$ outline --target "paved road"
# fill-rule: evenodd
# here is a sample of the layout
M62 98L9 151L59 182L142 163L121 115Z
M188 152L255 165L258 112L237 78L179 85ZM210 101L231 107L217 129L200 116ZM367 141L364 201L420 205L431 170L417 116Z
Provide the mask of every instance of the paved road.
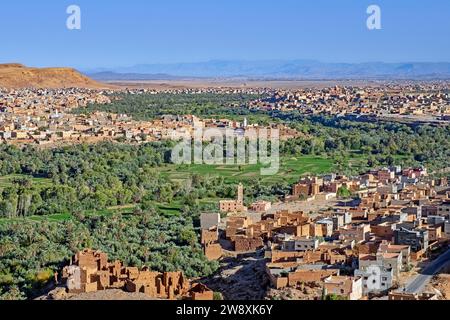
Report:
M450 263L450 248L448 251L441 255L435 260L418 275L414 277L412 281L407 284L405 292L410 293L420 293L424 290L426 285L430 282L434 275L436 275L446 264Z

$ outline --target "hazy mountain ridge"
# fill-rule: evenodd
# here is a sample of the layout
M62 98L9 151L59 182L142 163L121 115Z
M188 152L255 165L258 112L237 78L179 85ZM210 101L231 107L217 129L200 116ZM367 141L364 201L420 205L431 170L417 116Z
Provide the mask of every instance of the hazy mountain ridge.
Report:
M167 74L156 74L134 73L120 73L108 71L102 71L104 72L89 73L88 76L93 79L99 81L127 80L176 80L183 79L183 77L169 75Z
M364 79L368 78L393 79L450 79L450 63L445 62L439 63L416 62L396 63L371 62L367 63L327 63L311 60L282 60L248 61L214 60L213 61L193 63L155 64L142 64L129 67L114 68L107 71L124 75L128 74L129 79L145 75L164 75L168 77L237 77L295 79Z

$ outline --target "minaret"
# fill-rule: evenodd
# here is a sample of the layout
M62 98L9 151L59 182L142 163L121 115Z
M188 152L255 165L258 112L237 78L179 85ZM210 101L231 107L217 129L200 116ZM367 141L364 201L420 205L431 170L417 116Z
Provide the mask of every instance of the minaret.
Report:
M243 204L244 202L244 189L242 184L241 182L238 186L237 202L240 204Z

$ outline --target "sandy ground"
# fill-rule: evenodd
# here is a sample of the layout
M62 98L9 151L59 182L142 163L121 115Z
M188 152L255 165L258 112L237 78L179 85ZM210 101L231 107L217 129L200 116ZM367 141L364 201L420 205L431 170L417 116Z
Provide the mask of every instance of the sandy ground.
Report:
M427 287L427 291L431 291L432 289L436 289L442 294L442 298L445 300L450 300L450 274L442 274L437 276L432 280L431 284Z
M65 288L58 288L48 293L50 294L41 297L36 300L110 300L108 301L117 300L154 300L142 293L129 293L119 289L110 289L108 290L89 293L85 293L77 295L71 295L67 294Z
M208 279L200 281L215 291L221 292L226 300L262 300L266 297L266 292L269 286L269 280L265 272L265 260L262 255L254 255L242 259L226 258L221 261L221 269L216 275Z
M295 288L284 288L279 290L271 288L267 293L266 299L269 300L314 300L321 299L322 295L322 289L320 285L314 286L301 285Z

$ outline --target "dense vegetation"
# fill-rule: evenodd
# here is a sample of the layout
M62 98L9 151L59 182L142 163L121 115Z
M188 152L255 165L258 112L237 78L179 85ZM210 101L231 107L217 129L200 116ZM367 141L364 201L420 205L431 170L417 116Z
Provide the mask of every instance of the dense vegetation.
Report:
M308 117L295 113L283 113L273 112L271 116L281 119L300 131L310 136L311 139L300 139L292 140L284 145L284 153L290 153L319 154L326 152L331 156L342 166L342 158L348 157L355 153L364 157L367 161L366 169L382 165L400 164L405 165L424 165L433 171L450 167L450 126L440 127L425 125L410 126L405 124L392 122L388 123L378 122L370 123L366 122L350 121L343 118L337 118L320 116ZM337 168L341 171L354 174L350 168Z
M81 212L88 210L99 210L111 207L135 204L144 209L152 208L154 204L179 202L187 213L197 206L197 200L207 198L224 198L233 197L235 193L235 186L226 184L220 176L210 177L193 174L182 180L172 179L164 175L164 168L170 166L170 152L172 143L166 143L153 143L139 146L122 144L104 143L93 145L78 145L49 150L40 150L30 147L22 149L12 146L0 145L0 176L13 175L9 182L0 184L0 217L12 218L29 216ZM277 194L281 195L289 191L289 186L276 184L263 187L257 180L248 186L249 201L255 198Z
M88 247L99 249L109 254L110 260L122 260L126 265L139 266L145 265L157 271L172 271L183 270L188 277L207 276L214 272L218 266L216 262L208 262L204 257L195 232L193 228L191 219L184 217L167 217L161 216L152 211L135 215L124 216L120 215L92 217L86 217L79 215L74 219L59 223L41 222L37 223L27 220L0 225L0 299L15 299L35 296L41 293L48 281L53 279L54 272L60 270L68 261L74 252Z
M135 120L149 120L166 115L185 115L190 114L203 117L212 117L227 115L231 118L235 118L241 116L251 116L253 113L246 108L246 104L250 101L261 97L255 94L216 94L212 93L196 94L182 94L160 93L158 94L115 94L112 98L112 103L104 105L98 104L89 105L88 107L74 110L75 113L79 113L88 114L94 111L101 111L122 114L132 115Z

